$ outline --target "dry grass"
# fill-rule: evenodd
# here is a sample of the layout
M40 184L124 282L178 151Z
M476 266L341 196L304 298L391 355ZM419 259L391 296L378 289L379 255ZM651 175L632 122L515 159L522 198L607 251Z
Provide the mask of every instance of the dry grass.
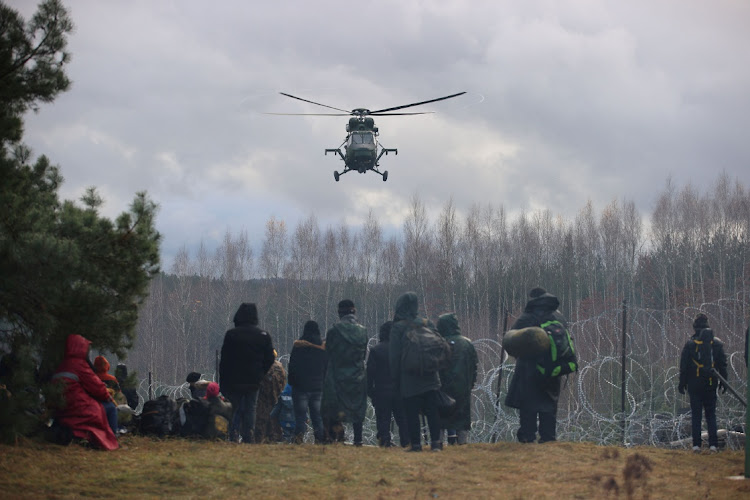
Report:
M160 440L136 436L123 436L121 449L113 452L94 451L75 445L64 447L27 440L16 446L0 445L0 491L4 498L128 497L138 498L161 497L197 498L201 497L306 498L555 498L722 498L750 498L750 481L731 481L726 477L744 474L744 453L730 450L715 455L641 447L630 449L564 442L530 445L514 443L480 444L446 448L442 453L407 453L399 449L382 449L371 447L296 445L244 445L176 439Z

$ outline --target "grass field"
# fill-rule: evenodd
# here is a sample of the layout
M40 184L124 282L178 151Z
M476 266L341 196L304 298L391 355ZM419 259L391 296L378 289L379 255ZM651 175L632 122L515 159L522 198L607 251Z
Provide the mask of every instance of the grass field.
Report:
M750 481L727 479L744 473L744 451L725 451L715 454L644 447L627 449L569 442L523 445L516 443L478 444L447 448L441 452L408 453L398 448L353 447L346 445L243 445L221 442L191 441L178 438L159 440L147 437L121 436L121 449L111 452L96 451L74 444L64 447L31 440L20 441L16 446L0 445L0 495L4 498L71 498L75 497L118 498L176 497L181 498L421 498L462 499L485 498L650 498L655 499L750 498Z

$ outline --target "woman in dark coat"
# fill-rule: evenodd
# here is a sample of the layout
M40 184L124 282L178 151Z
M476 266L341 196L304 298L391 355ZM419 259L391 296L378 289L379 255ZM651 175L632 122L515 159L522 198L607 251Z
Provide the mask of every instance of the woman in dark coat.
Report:
M111 400L110 395L105 384L94 372L88 360L90 346L91 342L80 335L72 334L67 337L64 358L52 378L56 382L65 384L63 395L65 403L63 408L56 411L55 418L62 425L71 429L74 437L84 439L97 446L107 450L113 450L118 448L118 441L108 422L103 403Z
M288 366L288 382L292 389L292 396L295 414L295 442L302 443L307 428L306 424L308 409L314 432L315 442L322 443L325 439L325 434L321 412L322 391L327 365L327 358L318 323L311 320L305 323L301 338L294 342Z

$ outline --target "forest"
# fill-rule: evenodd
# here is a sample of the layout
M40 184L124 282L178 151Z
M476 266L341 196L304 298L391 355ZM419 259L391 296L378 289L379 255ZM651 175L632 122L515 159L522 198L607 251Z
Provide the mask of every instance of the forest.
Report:
M561 408L567 408L569 433L595 426L595 440L608 441L626 418L628 425L650 427L637 433L645 440L655 440L654 415L669 414L668 433L674 434L675 420L688 404L675 392L679 351L692 332L690 326L697 311L704 311L730 357L730 376L739 390L744 390L746 374L742 357L750 296L748 237L750 233L750 191L740 182L720 173L711 187L701 191L689 184L679 186L668 178L650 214L640 214L631 200L615 200L599 211L588 201L571 221L546 210L508 216L506 207L491 204L471 206L464 216L449 198L438 213L430 214L417 193L411 199L410 210L400 233L387 236L374 211L362 227L321 227L313 214L292 227L273 217L267 220L262 241L227 231L219 248L210 253L203 245L193 254L183 247L168 271L152 279L149 297L140 309L136 342L125 362L143 378L150 372L154 384L179 387L188 372L196 370L213 377L223 337L241 301L257 303L262 327L271 333L281 361L285 361L306 320L315 319L324 331L336 321L336 303L343 298L353 299L374 344L379 325L391 318L396 297L410 289L419 294L423 314L434 320L445 311L457 312L463 334L473 340L480 353L480 377L475 390L475 414L487 429L474 432L505 433L496 427L506 421L509 433L514 416L497 403L512 370L513 358L502 357L501 336L522 310L531 287L542 286L560 298L562 312L569 318L582 368L572 379ZM728 426L739 417L739 407L727 396L722 411ZM625 334L626 406L621 407L623 338Z

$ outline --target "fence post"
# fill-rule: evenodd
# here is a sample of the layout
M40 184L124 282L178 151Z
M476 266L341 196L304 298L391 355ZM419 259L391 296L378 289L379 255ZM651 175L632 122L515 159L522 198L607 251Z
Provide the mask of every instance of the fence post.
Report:
M217 348L215 351L215 374L216 382L220 384L219 373L219 351Z
M501 334L500 364L498 370L498 374L496 394L495 415L495 423L497 420L497 416L499 409L502 378L504 357L504 348L502 344L502 341L507 330L508 320L508 310L503 306L503 326ZM497 432L494 432L491 438L491 442L494 443L497 441Z
M750 455L748 451L750 448L750 412L746 405L745 412L746 416L745 427L745 478L750 480ZM748 349L748 345L750 345L750 325L746 331L745 348L746 348L745 355L747 377L746 394L746 401L750 401L750 349Z
M626 444L626 418L625 414L626 398L626 349L627 345L626 338L627 299L623 299L622 312L623 312L622 327L622 341L621 364L621 411L622 443L624 447Z
M152 378L152 373L150 370L148 373L148 392L149 400L153 400Z

